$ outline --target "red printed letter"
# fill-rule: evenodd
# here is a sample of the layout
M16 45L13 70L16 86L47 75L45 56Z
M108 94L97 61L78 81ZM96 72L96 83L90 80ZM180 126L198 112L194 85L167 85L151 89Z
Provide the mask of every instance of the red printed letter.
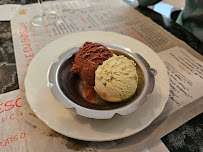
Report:
M12 143L12 139L13 137L8 138L11 139L11 143Z
M18 139L18 135L15 135L14 137L14 141L17 141Z
M9 140L7 139L6 138L5 147L8 143L9 145Z
M29 55L25 55L26 58L34 58L34 54L32 53Z
M5 104L5 108L6 107L12 106L11 107L10 109L5 109L5 111L7 111L11 110L14 106L14 104L12 104L8 105L9 102L13 102L13 100L9 100L11 101L7 101Z
M21 133L20 138L23 138L26 136L25 132L23 133ZM23 134L23 137L22 136Z
M0 142L0 145L2 146L6 146L1 144L3 143L2 142Z
M17 107L22 107L22 105L20 106L17 104L18 100L22 99L20 98L18 98L15 103L15 104Z
M3 111L0 111L1 114L4 110L1 110ZM0 104L1 106L3 103ZM1 107L0 110L2 109Z
M22 38L21 42L28 42L31 41L27 38ZM26 35L21 35L21 37L24 36Z
M11 114L10 119L12 120L16 119L11 117L15 114Z

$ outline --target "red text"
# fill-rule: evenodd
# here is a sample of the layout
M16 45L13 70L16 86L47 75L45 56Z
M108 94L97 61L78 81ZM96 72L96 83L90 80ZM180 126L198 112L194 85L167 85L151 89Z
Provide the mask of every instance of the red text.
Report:
M2 147L7 146L7 145L15 142L18 141L18 140L26 137L26 133L24 132L18 135L16 135L14 136L1 141L0 142L0 146Z
M24 55L27 62L27 67L29 66L29 62L34 58L34 53L33 55L32 48L30 42L29 36L28 35L27 28L25 24L26 23L20 23L19 28L21 40L23 48Z
M8 111L14 108L15 107L22 107L22 105L20 103L21 98L16 99L14 102L14 100L10 100L6 102L0 103L0 113L5 112L3 111Z

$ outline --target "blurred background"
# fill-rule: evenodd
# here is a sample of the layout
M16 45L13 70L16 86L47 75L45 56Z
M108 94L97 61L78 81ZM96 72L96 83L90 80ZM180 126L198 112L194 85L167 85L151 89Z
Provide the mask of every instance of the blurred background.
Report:
M181 10L184 6L185 2L185 0L164 0L160 2L153 6L149 7L150 8L159 13L165 16L170 18L172 12L177 16L176 14L178 14L180 9ZM22 5L24 4L37 3L37 0L0 0L0 5L5 4L22 4ZM127 0L130 1L136 5L137 1L138 0ZM43 0L46 1L51 1L49 0ZM176 18L171 18L174 19Z
M185 4L185 0L163 0L152 7L153 10L169 18L173 18L171 19L176 20L177 17L180 12L180 10L182 10Z
M177 18L177 17L182 9L184 8L185 4L185 0L162 0L162 1L152 6L149 6L150 9L152 9L157 12L169 18L170 18L175 21ZM138 6L138 1L136 0L127 0L127 1L132 3L134 6Z

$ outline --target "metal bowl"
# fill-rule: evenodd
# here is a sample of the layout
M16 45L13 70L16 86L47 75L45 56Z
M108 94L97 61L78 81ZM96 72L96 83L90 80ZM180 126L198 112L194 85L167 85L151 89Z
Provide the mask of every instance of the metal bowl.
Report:
M116 113L122 115L127 115L135 111L143 105L146 101L146 96L152 92L155 84L155 80L154 77L156 73L156 70L151 68L144 58L140 56L140 55L136 53L132 53L129 48L125 48L125 47L113 44L108 45L102 44L110 49L113 54L122 55L132 60L136 63L136 67L138 76L138 86L135 94L130 98L128 100L116 103L107 102L102 99L98 97L98 100L103 101L99 103L103 103L102 105L90 103L84 99L83 93L84 87L82 81L78 75L69 71L72 67L72 62L74 61L75 55L78 52L79 48L73 48L67 51L60 56L58 61L52 64L49 73L49 78L50 88L52 93L58 102L59 101L65 108L75 108L76 112L80 115L86 117L98 119L108 119L113 117Z

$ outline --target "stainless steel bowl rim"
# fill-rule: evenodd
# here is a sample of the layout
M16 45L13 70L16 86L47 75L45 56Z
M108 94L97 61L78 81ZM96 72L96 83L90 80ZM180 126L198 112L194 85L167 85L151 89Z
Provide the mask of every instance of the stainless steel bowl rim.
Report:
M58 61L54 62L51 66L48 74L49 86L53 95L57 101L59 101L64 107L69 108L75 108L76 112L80 115L86 117L98 119L109 119L113 117L116 113L122 115L127 115L139 109L146 101L146 97L153 91L155 83L155 79L154 77L156 73L156 70L150 67L146 60L143 57L136 53L132 53L130 49L116 44L111 44L107 45L102 43L101 44L109 48L122 50L123 51L128 54L132 56L136 59L143 69L143 70L145 77L145 81L144 88L140 96L134 101L130 104L126 106L117 109L109 110L96 110L83 107L73 102L68 98L66 97L60 88L58 81L58 73L61 66L67 59L71 57L76 53L78 52L79 48L77 47L70 49L61 55L59 56Z

